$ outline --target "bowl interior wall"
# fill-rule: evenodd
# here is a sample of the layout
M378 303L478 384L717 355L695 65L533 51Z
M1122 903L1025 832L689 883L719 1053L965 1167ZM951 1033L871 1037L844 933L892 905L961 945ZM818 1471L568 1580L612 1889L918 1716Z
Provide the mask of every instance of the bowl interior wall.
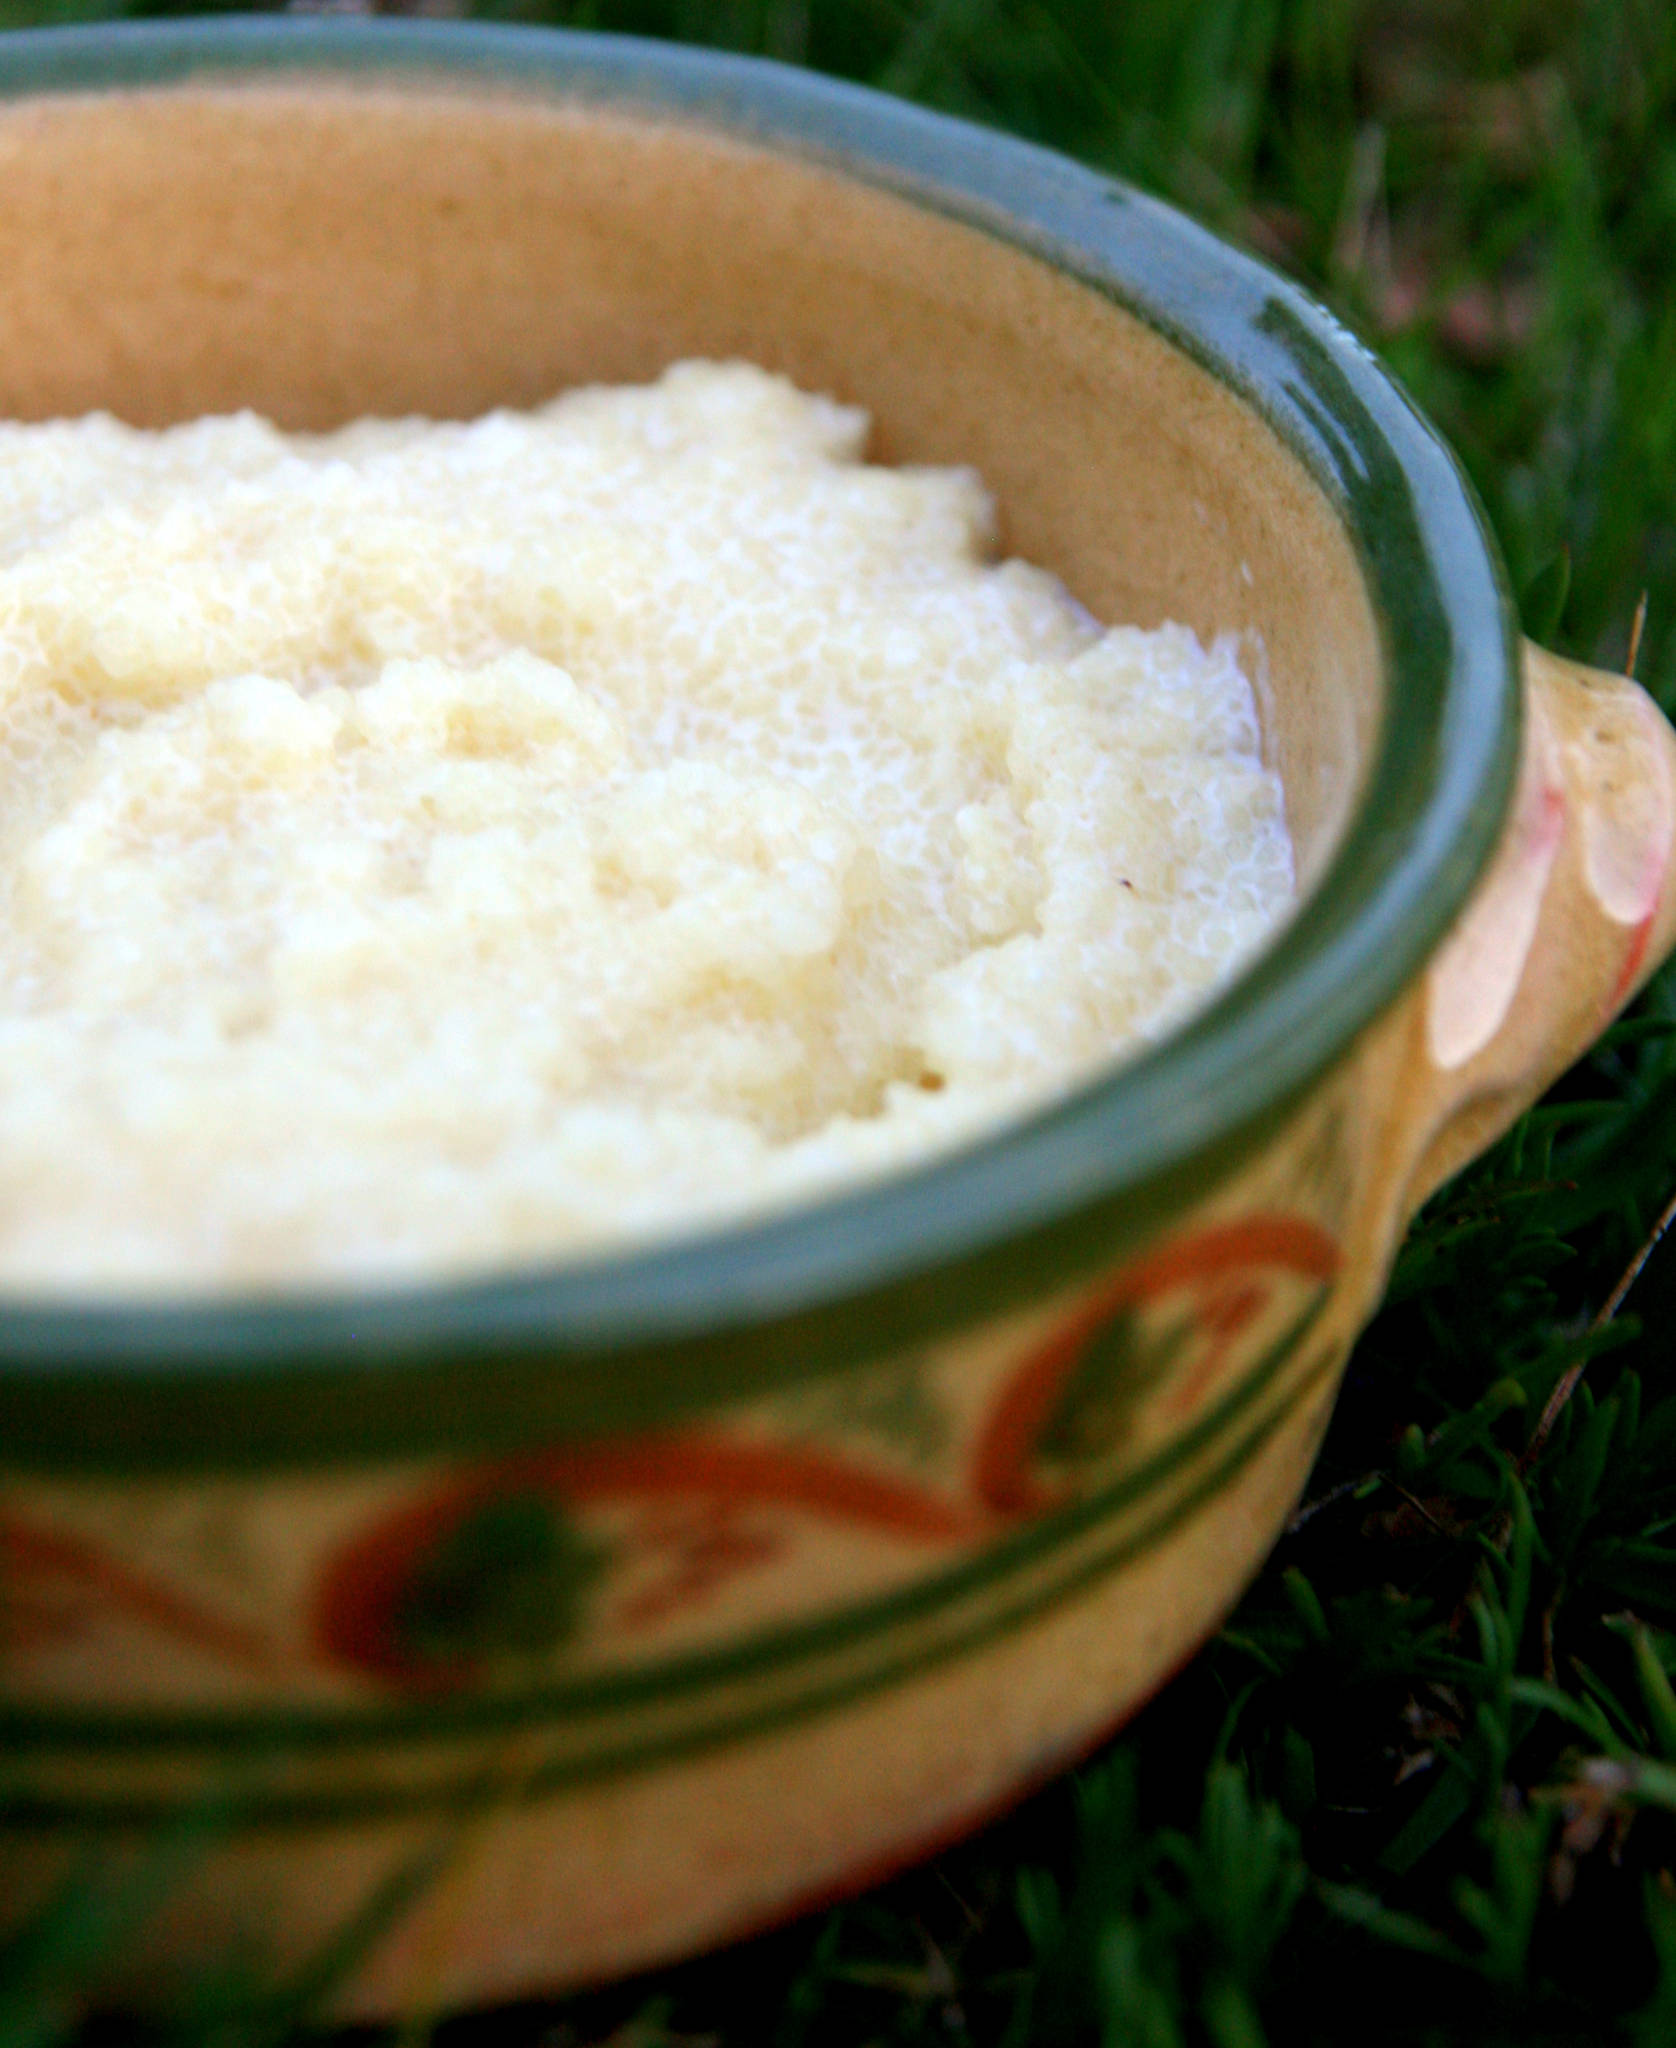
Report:
M871 410L881 459L975 464L999 496L1005 549L1053 568L1100 618L1152 624L1166 618L1247 636L1305 880L1319 873L1353 802L1376 734L1383 682L1379 637L1356 556L1322 491L1256 413L1181 352L1099 293L993 236L860 179L685 125L531 98L304 80L23 100L0 113L0 415L32 420L102 409L151 425L249 405L290 427L322 428L368 413L469 417L497 405L530 405L575 382L645 379L682 356L748 357Z

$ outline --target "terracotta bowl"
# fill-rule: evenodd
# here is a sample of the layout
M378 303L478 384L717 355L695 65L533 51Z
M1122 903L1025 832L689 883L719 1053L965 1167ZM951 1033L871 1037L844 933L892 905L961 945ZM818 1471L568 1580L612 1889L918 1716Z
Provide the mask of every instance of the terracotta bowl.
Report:
M746 356L872 409L881 458L977 464L1000 495L1009 549L1053 567L1100 616L1244 634L1308 889L1299 913L1251 969L1187 1030L1047 1113L921 1171L759 1225L586 1264L398 1293L145 1306L8 1302L0 1312L0 1919L29 1911L89 1841L126 1856L195 1813L198 1846L108 1989L149 1998L234 1943L290 1968L382 1899L336 2011L374 2017L566 1987L709 1945L871 1877L974 1824L1121 1722L1214 1628L1261 1562L1306 1477L1350 1342L1378 1298L1404 1218L1599 1033L1676 933L1672 735L1640 691L1521 647L1491 543L1453 460L1361 346L1294 288L1159 205L1020 143L775 66L559 33L269 21L14 35L0 42L0 413L32 419L102 407L147 424L248 405L309 428L372 412L465 415L695 355Z

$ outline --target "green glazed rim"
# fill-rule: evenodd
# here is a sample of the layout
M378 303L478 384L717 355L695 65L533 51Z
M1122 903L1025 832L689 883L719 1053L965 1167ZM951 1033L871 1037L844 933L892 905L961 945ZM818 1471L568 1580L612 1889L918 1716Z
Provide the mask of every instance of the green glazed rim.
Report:
M13 32L0 38L0 98L296 75L502 86L688 123L828 164L1013 243L1135 314L1254 406L1330 497L1359 555L1383 638L1388 697L1372 773L1342 846L1302 910L1243 976L1167 1042L1039 1114L915 1171L763 1221L621 1253L463 1283L161 1302L9 1300L0 1311L0 1456L13 1465L111 1470L249 1466L461 1450L643 1427L908 1346L1064 1284L1157 1231L1255 1149L1412 980L1470 894L1499 832L1511 796L1520 707L1517 627L1484 516L1454 458L1364 345L1297 287L1155 200L1034 145L774 62L578 32L439 23L246 17Z

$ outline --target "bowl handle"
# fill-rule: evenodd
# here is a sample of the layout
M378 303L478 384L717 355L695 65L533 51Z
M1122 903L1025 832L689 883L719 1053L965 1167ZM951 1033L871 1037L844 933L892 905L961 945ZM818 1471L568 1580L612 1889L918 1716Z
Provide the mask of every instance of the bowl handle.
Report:
M1676 943L1676 735L1647 693L1632 681L1573 663L1525 642L1523 759L1507 827L1479 887L1424 973L1404 1031L1413 1090L1401 1089L1413 1165L1405 1191L1408 1213L1496 1137L1594 1040Z

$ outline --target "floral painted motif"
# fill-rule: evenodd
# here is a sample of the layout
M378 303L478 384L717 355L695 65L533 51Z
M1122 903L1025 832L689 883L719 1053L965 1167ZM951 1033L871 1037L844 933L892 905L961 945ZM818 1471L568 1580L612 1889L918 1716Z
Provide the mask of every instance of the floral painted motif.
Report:
M774 1562L818 1524L868 1531L932 1553L980 1543L1015 1522L1062 1505L1121 1454L1145 1408L1179 1428L1231 1374L1285 1280L1318 1293L1338 1271L1337 1245L1314 1223L1274 1216L1211 1228L1179 1240L1127 1267L1005 1374L959 1467L943 1485L864 1464L846 1449L748 1442L700 1432L558 1448L483 1466L404 1506L337 1554L320 1583L314 1634L323 1656L398 1686L429 1689L469 1683L522 1658L551 1656L584 1629L627 1636L701 1603L730 1581ZM636 1508L629 1539L612 1549L585 1534L590 1507ZM633 1564L634 1590L613 1592Z
M0 1639L9 1676L62 1650L79 1662L107 1629L167 1641L267 1686L282 1672L299 1685L346 1681L421 1698L583 1667L596 1676L654 1650L736 1641L770 1612L782 1623L904 1586L1067 1504L1167 1447L1323 1294L1339 1268L1335 1240L1307 1219L1278 1213L1198 1229L1142 1256L1086 1295L1043 1336L984 1332L684 1430L550 1446L380 1486L374 1474L357 1480L368 1505L333 1507L293 1596L277 1595L267 1629L228 1615L186 1555L139 1569L91 1532L42 1520L37 1502L0 1512Z
M780 1555L785 1541L775 1524L752 1523L752 1510L777 1510L781 1518L867 1527L913 1545L943 1546L976 1535L981 1520L960 1504L814 1449L742 1442L695 1432L557 1448L487 1464L440 1486L378 1523L335 1555L319 1583L313 1633L323 1655L398 1684L440 1688L466 1682L492 1665L561 1647L592 1608L595 1623L621 1632L663 1618L736 1575ZM617 1547L619 1568L630 1550L640 1568L633 1593L612 1604L608 1549L580 1533L579 1518L598 1504L635 1509L632 1543ZM525 1619L545 1593L548 1604L540 1637ZM430 1638L412 1627L416 1613L427 1616Z
M1077 1479L1119 1445L1150 1395L1175 1422L1185 1422L1236 1362L1237 1341L1269 1304L1274 1274L1290 1274L1324 1286L1338 1270L1338 1246L1320 1227L1295 1217L1264 1217L1205 1230L1177 1240L1123 1270L1022 1364L1005 1389L979 1439L973 1470L974 1491L997 1513L1014 1515L1042 1512L1074 1489ZM1142 1322L1145 1312L1165 1303L1175 1311L1161 1327Z

